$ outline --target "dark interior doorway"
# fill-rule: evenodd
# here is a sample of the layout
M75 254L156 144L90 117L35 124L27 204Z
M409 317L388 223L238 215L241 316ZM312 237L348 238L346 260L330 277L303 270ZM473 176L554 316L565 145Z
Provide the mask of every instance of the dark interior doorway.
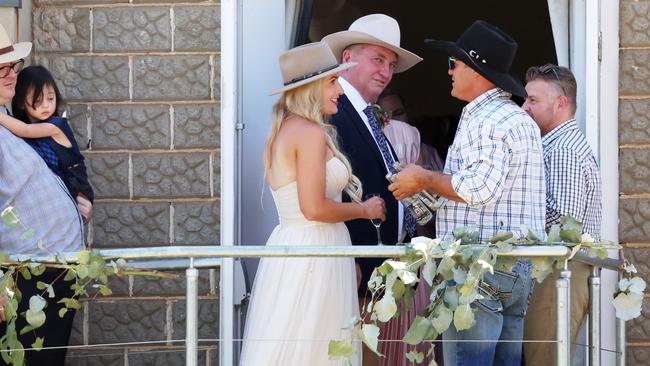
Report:
M435 52L422 43L425 38L456 40L475 19L483 19L501 28L518 42L519 48L511 73L522 80L528 66L557 62L547 1L494 0L418 1L369 0L303 0L303 6L310 6L310 24L301 26L309 30L299 44L319 40L325 35L348 28L353 21L361 16L374 13L384 13L396 19L400 25L402 46L425 59L407 72L394 75L390 88L404 96L411 123L420 130L422 142L435 146L443 158L455 132L457 120L465 103L450 96L451 85L447 71L447 55Z

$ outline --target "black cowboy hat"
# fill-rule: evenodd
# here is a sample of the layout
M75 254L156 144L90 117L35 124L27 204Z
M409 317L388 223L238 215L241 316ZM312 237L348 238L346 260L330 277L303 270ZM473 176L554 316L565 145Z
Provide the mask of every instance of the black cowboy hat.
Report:
M497 86L519 97L526 98L527 94L521 82L509 73L513 61L518 47L516 42L507 34L495 26L482 20L478 20L469 26L456 42L427 39L423 42L438 50L444 51L467 65Z

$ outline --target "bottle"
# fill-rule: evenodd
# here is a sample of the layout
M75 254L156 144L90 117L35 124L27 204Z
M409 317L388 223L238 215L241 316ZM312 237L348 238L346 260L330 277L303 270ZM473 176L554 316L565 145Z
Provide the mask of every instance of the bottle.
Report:
M433 194L425 190L415 195L425 204L425 205L431 212L435 212L446 203L446 199L436 194ZM394 162L393 167L396 171L397 174L404 169L405 165L399 162Z
M433 214L429 210L421 198L422 197L419 193L412 196L406 198L402 201L406 208L416 221L418 225L423 226L430 222L433 218ZM386 175L387 180L393 183L395 180L395 175L390 173Z

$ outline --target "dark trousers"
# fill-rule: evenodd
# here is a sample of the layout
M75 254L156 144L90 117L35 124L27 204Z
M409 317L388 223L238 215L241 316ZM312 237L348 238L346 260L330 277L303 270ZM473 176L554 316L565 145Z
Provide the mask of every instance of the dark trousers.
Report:
M47 350L46 347L53 347L68 346L75 310L68 310L64 317L60 318L58 312L64 305L56 303L63 298L70 298L75 292L69 288L73 282L64 281L64 270L58 269L49 269L39 276L34 276L29 280L25 280L20 274L16 276L18 289L22 292L22 298L18 308L18 318L16 322L16 330L18 334L27 323L25 318L19 314L29 310L29 300L32 295L40 295L47 301L47 305L43 310L46 315L46 321L41 327L18 337L24 348L31 348L37 337L44 337L43 349L39 351L25 351L25 364L30 365L64 366L67 348ZM52 285L55 295L52 299L48 297L47 291L37 289L36 285L38 281ZM0 335L6 334L6 326L3 322L0 328ZM1 357L0 365L6 365Z

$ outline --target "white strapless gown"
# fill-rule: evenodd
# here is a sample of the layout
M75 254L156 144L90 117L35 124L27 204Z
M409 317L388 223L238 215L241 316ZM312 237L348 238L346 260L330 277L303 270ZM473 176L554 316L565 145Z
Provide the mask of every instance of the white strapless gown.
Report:
M328 361L328 344L330 340L349 338L354 332L342 329L348 326L351 319L359 314L354 262L353 258L312 258L265 258L261 259L252 290L251 300L246 322L241 361L241 366L254 366L271 365L296 366L341 365L341 361ZM300 210L296 183L292 182L272 192L280 221L269 238L266 245L351 245L349 234L344 223L324 223L307 220ZM331 158L326 165L326 196L330 199L340 201L342 191L347 183L348 173L343 163L338 158ZM352 365L361 365L361 351L360 344L354 336L356 351L352 361Z

